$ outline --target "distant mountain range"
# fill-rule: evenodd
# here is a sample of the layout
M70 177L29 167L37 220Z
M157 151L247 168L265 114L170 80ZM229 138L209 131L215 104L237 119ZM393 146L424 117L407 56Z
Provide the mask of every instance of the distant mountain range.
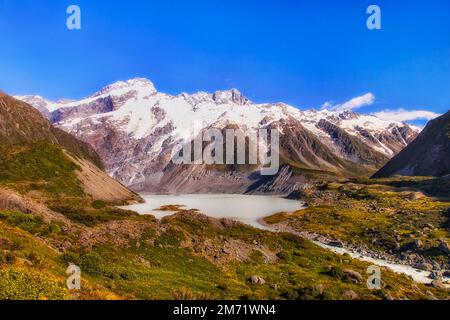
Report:
M200 92L192 94L183 93L176 96L158 92L151 81L139 78L115 83L86 98L78 101L64 100L53 102L39 96L21 96L17 98L35 107L57 127L72 134L93 147L102 159L109 174L124 184L137 191L170 193L183 192L263 192L286 193L292 192L298 184L311 178L324 177L336 177L369 176L379 169L417 137L421 130L402 122L382 120L373 115L364 115L349 111L311 110L303 111L283 103L255 104L237 90L219 91L212 93ZM171 161L171 154L176 144L190 142L189 133L195 122L205 128L240 128L245 131L257 128L276 128L280 133L280 150L281 168L278 174L272 177L261 177L257 166L230 166L222 167L201 165L191 166L187 165L175 166Z
M430 176L441 177L446 175L450 175L450 110L445 114L429 122L425 128L415 140L390 161L379 171L373 176L376 178L383 177L387 177L395 175L412 176Z

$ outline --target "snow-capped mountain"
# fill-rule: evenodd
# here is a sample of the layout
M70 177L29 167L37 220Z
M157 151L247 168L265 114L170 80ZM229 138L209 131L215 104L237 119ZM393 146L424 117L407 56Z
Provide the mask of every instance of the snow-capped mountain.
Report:
M138 78L111 84L83 100L52 102L38 96L23 96L18 98L34 106L60 128L91 144L103 159L110 174L115 178L137 190L164 192L201 192L221 189L228 191L266 190L287 192L294 185L314 173L351 176L371 173L381 167L416 137L419 130L404 123L382 120L372 115L359 114L349 111L310 110L303 111L283 103L255 104L235 89L212 93L200 92L192 94L183 93L176 96L158 92L152 82L146 79ZM203 166L175 166L170 162L172 150L177 143L190 141L194 125L204 128L212 127L217 128L238 127L244 130L263 128L277 128L280 132L281 156L283 167L278 176L264 179L256 177L251 169L240 170L233 167L225 171ZM280 178L285 182L280 184Z

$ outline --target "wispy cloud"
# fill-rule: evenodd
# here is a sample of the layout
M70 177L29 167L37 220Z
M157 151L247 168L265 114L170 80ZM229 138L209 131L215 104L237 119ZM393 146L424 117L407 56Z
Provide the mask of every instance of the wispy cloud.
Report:
M403 121L424 120L431 120L440 116L441 115L431 111L423 110L411 110L411 111L400 108L401 109L392 110L388 109L373 113L377 117L383 120L398 121Z
M375 98L374 94L370 93L367 93L367 94L360 96L354 98L342 104L334 105L333 106L331 102L326 102L322 107L322 109L324 109L336 111L347 111L356 109L360 108L364 106L373 104L375 102Z
M328 110L329 110L333 108L333 104L330 102L326 102L322 105L321 110L327 109Z

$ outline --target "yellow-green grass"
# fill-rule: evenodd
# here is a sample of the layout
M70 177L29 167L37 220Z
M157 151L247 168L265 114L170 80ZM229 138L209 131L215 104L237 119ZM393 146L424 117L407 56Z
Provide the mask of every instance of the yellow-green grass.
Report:
M437 247L442 240L446 241L450 240L448 208L450 208L450 202L429 197L416 192L379 184L373 185L344 184L334 183L326 186L325 191L336 195L339 200L319 205L313 205L304 210L298 211L292 214L282 213L274 215L265 219L266 223L273 224L286 223L291 227L299 231L304 230L322 235L326 235L353 244L360 244L378 251L388 251L414 240L421 240L426 248L434 255L433 248Z

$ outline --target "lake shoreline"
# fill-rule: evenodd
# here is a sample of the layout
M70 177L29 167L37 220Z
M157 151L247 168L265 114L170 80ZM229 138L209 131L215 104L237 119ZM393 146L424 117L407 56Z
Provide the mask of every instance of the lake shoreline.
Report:
M290 233L312 242L325 249L340 255L348 254L353 258L358 260L372 263L379 266L387 268L394 272L409 275L415 282L429 284L435 279L430 278L430 272L417 269L410 265L403 263L392 257L379 253L372 252L361 247L349 247L339 241L306 231L296 231L284 225L269 225L263 219L281 212L293 212L307 208L305 203L297 200L288 199L275 195L252 195L230 194L185 194L173 195L139 194L146 201L144 203L121 207L122 208L138 212L140 214L153 214L158 220L177 213L177 211L165 210L171 207L175 208L179 207L186 208L185 210L195 210L206 216L219 219L230 219L265 231ZM239 212L246 212L240 215L232 214L235 210ZM444 278L445 282L450 283L450 279ZM278 206L279 209L268 209ZM228 206L223 206L224 201Z
M140 214L151 214L160 219L166 216L176 213L177 211L167 210L167 208L180 206L186 209L197 210L201 213L214 218L225 218L235 220L257 228L265 229L265 226L259 223L259 219L281 212L294 212L305 208L304 203L299 201L283 198L273 195L253 195L231 194L191 194L169 195L139 194L145 201L145 203L121 207L121 208L134 211ZM164 208L164 210L157 210Z

